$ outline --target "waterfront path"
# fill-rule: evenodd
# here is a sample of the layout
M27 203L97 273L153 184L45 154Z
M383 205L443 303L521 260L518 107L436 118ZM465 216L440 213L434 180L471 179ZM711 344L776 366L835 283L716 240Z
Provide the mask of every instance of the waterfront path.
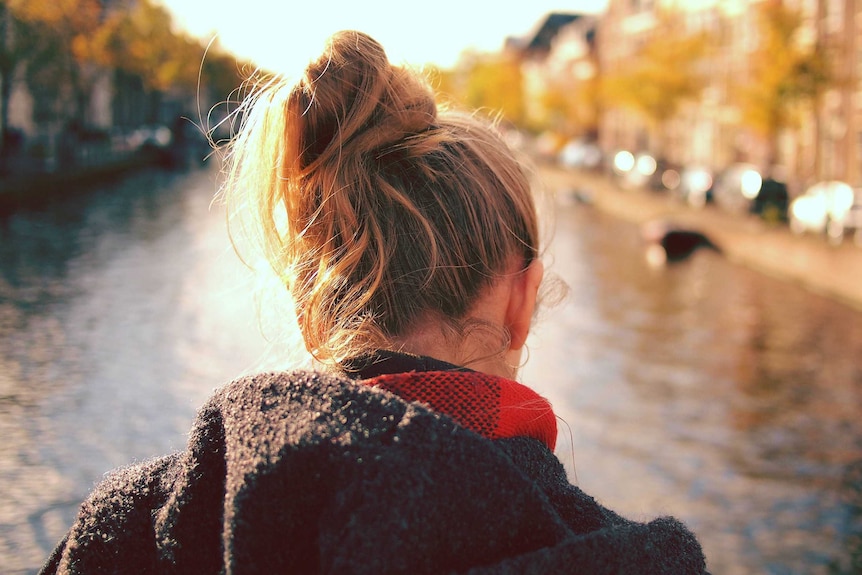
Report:
M672 225L701 232L717 245L729 260L781 279L797 283L812 291L837 300L853 308L862 310L862 247L855 245L850 237L840 245L830 245L824 238L811 235L794 236L786 224L771 224L753 216L726 213L711 205L703 209L692 208L666 193L623 189L605 175L567 170L551 166L539 166L538 175L547 190L557 196L574 195L602 210L627 220L642 224L660 219Z

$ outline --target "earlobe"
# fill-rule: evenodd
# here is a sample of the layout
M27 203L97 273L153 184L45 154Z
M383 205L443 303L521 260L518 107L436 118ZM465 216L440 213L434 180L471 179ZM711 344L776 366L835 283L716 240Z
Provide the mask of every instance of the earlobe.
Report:
M510 350L518 350L523 347L528 336L537 302L538 290L544 275L544 266L538 259L533 261L530 265L513 279L512 287L506 313L506 326L511 336L510 345Z

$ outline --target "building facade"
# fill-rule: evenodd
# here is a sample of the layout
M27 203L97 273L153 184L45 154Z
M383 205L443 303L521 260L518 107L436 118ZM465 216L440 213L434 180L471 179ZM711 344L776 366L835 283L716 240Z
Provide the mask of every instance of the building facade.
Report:
M815 97L801 99L787 110L788 118L770 138L754 128L740 105L740 92L758 81L755 55L765 40L756 15L762 3L782 0L703 0L686 2L669 0L610 0L606 11L593 20L594 40L586 44L584 28L575 34L571 23L560 28L545 53L533 51L525 61L536 86L542 77L573 74L572 69L558 64L574 53L580 61L593 61L597 75L605 79L621 72L656 35L664 33L660 25L662 11L672 11L680 34L705 34L710 40L710 47L699 60L698 71L704 83L697 97L684 102L660 127L630 107L614 104L601 106L597 138L605 153L620 149L658 153L671 163L680 165L697 164L718 171L736 162L747 161L768 170L779 166L794 194L816 181L835 178L862 187L862 85L862 32L860 0L783 0L784 6L801 14L801 23L786 47L804 53L820 53L828 64L828 80L817 88ZM582 52L585 46L592 52L587 56Z

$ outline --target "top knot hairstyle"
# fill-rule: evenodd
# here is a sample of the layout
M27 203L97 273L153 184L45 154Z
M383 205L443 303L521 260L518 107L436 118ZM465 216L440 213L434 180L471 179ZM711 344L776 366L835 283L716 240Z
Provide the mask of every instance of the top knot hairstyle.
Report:
M525 269L538 255L538 221L529 183L516 158L493 127L474 116L439 110L430 87L411 70L390 64L381 45L363 33L348 30L331 36L322 55L308 65L303 76L294 84L275 77L243 103L244 122L232 146L227 189L230 213L254 217L248 230L257 235L271 265L282 278L295 302L300 329L308 348L317 359L330 364L392 346L394 340L425 319L442 319L461 329L481 290L503 274Z

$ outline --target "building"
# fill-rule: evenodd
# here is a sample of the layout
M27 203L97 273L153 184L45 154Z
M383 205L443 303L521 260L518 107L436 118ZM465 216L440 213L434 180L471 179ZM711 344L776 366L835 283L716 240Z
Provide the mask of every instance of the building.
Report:
M570 138L576 130L561 120L555 120L547 105L549 93L556 86L565 86L573 100L597 77L604 81L623 71L657 35L667 34L662 19L667 10L674 14L673 33L708 36L711 44L697 62L697 70L704 83L696 96L680 103L669 117L659 122L605 97L596 100L598 123L595 135L605 153L619 149L657 153L673 164L698 164L718 171L737 161L751 162L766 170L775 165L782 167L794 194L820 179L840 179L862 188L862 38L860 0L611 0L602 15L548 14L527 37L509 45L520 51L530 117L536 125L551 126ZM749 121L739 95L758 79L755 55L765 40L756 14L769 1L799 12L802 18L787 50L822 54L829 65L829 83L819 85L814 98L801 97L791 105L777 131L770 137Z
M554 132L561 140L576 137L595 140L597 129L597 112L590 92L598 77L595 48L596 16L591 14L552 12L541 20L528 35L517 42L510 42L506 48L519 52L528 120L530 126Z
M75 156L87 156L87 162L128 152L141 138L140 134L156 126L174 126L179 116L195 117L198 97L206 110L211 105L207 82L210 76L197 73L204 49L194 41L174 34L166 23L169 17L159 5L135 0L88 0L91 11L62 18L59 25L53 21L36 19L29 23L25 13L13 13L4 2L0 5L0 126L14 144L5 147L0 169L22 171L50 170L77 162ZM96 38L100 32L111 33L109 47L126 46L128 38L152 49L131 65L122 60L111 66L105 63L128 56L120 50L120 56L98 44L88 45L82 55L75 50L73 42L88 34ZM159 58L167 62L167 81L158 68ZM225 66L218 73L229 73L233 70ZM196 75L199 86L191 86Z

